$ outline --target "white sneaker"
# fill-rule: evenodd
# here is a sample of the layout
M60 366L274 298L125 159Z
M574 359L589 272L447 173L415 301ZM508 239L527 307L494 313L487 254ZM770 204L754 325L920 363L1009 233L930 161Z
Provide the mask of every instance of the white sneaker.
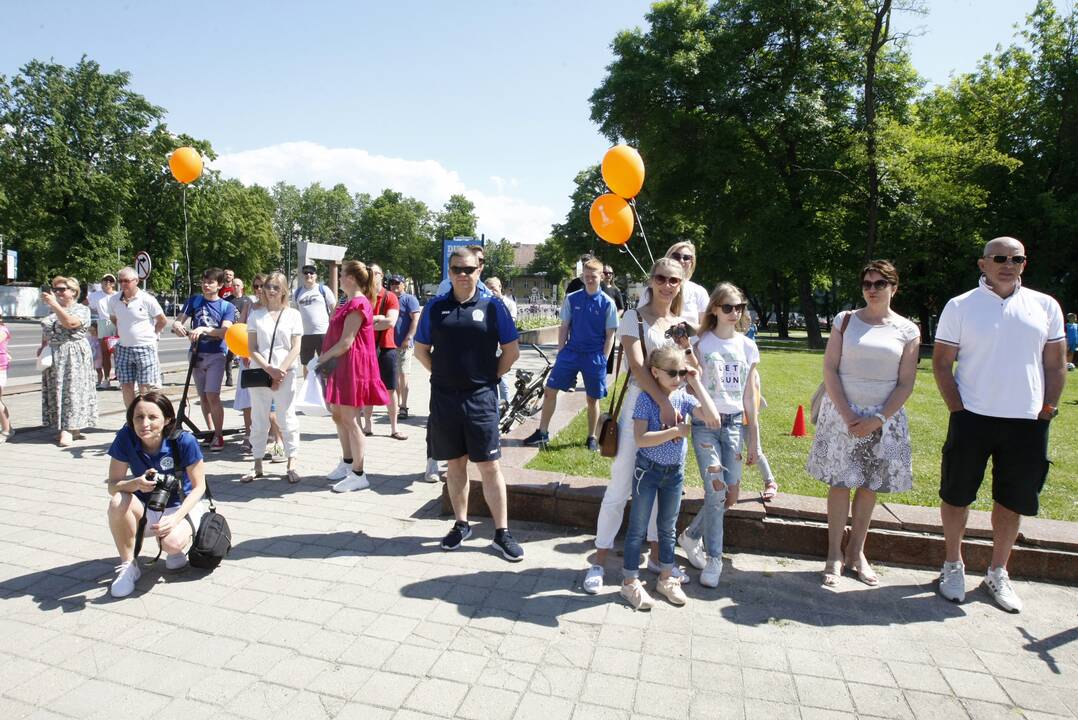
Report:
M325 476L327 480L335 481L345 479L351 471L351 464L341 461L332 471Z
M999 606L1008 612L1017 613L1021 612L1024 604L1015 591L1005 567L990 568L986 574L984 584Z
M691 584L691 577L679 566L675 564L672 569L672 578L683 584ZM649 557L647 565L648 570L656 574L660 574L662 570L661 566Z
M954 562L945 562L941 570L939 581L939 592L945 598L957 603L963 602L965 597L965 581L964 564L960 561Z
M596 564L590 566L583 580L583 589L589 594L597 594L603 586L604 576L604 566Z
M633 608L637 610L651 610L654 604L654 601L644 588L640 580L637 577L630 585L622 584L620 591L621 596L626 599Z
M438 483L442 477L439 469L438 461L432 458L427 458L427 464L423 479L429 483Z
M351 470L346 477L332 486L332 492L341 493L369 488L369 482L364 472L358 474Z
M720 581L722 570L722 564L721 557L709 557L705 566L700 575L700 584L705 587L714 588L718 586Z
M280 444L274 443L271 450L270 462L277 463L286 462L286 457L283 449Z
M142 575L136 558L131 561L122 563L116 567L117 577L110 587L110 594L115 598L122 598L128 596L133 592L136 583Z
M185 553L177 553L175 554L167 554L165 562L165 566L167 570L178 570L187 566L188 559Z
M678 539L678 543L685 553L688 560L697 569L704 569L707 559L703 544L703 538L695 539L687 535L687 532L683 531Z
M676 577L672 576L666 579L659 579L656 585L656 590L667 598L674 605L681 606L687 604L687 597L682 589L682 582L678 581Z

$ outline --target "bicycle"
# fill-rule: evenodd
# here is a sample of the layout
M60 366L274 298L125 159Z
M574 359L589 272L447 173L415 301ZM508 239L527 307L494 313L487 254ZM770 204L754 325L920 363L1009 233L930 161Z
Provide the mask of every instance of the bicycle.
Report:
M536 344L526 344L534 349L546 363L546 367L536 373L526 370L517 370L514 385L514 394L513 399L508 405L503 407L500 417L500 427L501 433L508 433L513 425L533 416L541 410L543 402L544 390L546 380L552 370L553 364L541 349Z

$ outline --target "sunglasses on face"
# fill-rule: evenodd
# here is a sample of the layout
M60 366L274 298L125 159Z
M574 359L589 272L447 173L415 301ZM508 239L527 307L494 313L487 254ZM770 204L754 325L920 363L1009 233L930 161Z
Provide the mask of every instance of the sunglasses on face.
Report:
M883 278L879 280L873 281L863 280L861 284L863 290L865 291L874 290L881 291L889 287L891 283Z
M691 262L694 260L694 256L690 254L676 253L671 253L669 257L676 260L683 262Z
M450 270L453 274L460 275L472 275L477 269L478 271L478 266L450 266Z
M673 287L679 286L682 280L681 278L674 276L668 276L661 274L656 274L652 276L652 280L659 285L667 284Z
M316 271L312 270L308 271L304 271L304 274L307 275L315 275L317 274Z
M70 289L66 286L52 286L51 289L53 293L54 293L62 292Z
M688 369L673 370L665 368L657 368L664 372L670 379L677 378L685 378L688 373Z
M123 284L138 282L137 278L122 278L118 281Z
M731 304L721 304L717 306L724 314L729 314L734 312L743 313L747 307L747 303Z
M254 286L253 284L253 289L258 290L262 289L263 287L263 285L259 284L255 284Z
M1016 266L1022 266L1026 261L1026 257L1022 255L1007 256L1005 255L994 255L990 256L984 256L992 259L993 262L997 264L1004 264L1009 261Z
M263 286L266 290L271 291L277 292L281 290L281 286L277 284L268 284Z

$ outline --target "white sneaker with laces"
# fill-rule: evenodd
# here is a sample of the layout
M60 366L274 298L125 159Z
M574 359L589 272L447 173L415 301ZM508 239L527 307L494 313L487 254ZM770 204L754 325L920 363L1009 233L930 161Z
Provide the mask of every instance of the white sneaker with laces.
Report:
M674 605L681 606L687 604L687 597L682 589L682 583L678 581L676 577L672 576L665 579L659 579L656 585L656 590L667 598Z
M604 576L604 566L596 564L590 566L583 580L583 589L589 594L597 594L603 586Z
M672 577L680 583L685 584L691 584L691 577L680 567L675 564L672 569ZM662 571L661 566L649 557L647 566L648 570L659 575Z
M700 575L700 584L705 587L713 588L718 587L722 571L722 564L721 557L709 557L705 566Z
M178 570L187 566L188 559L185 553L177 553L175 554L167 554L165 561L165 566L167 570Z
M963 602L965 597L965 581L964 564L960 561L954 562L944 562L939 579L939 592L944 598L957 603Z
M630 584L622 584L620 591L621 596L626 599L633 608L637 610L651 610L654 604L654 601L644 588L642 583L638 578L633 580Z
M346 478L351 471L351 464L341 461L332 471L325 476L327 480L336 481Z
M364 472L359 474L351 470L346 477L332 486L332 492L341 493L360 490L369 488L369 482Z
M110 588L110 594L115 598L122 598L128 596L133 592L136 583L142 575L136 558L130 561L124 562L116 567L117 576Z
M697 569L704 569L707 559L703 544L703 538L695 539L687 535L687 532L683 531L678 538L678 543L685 553L688 560Z
M984 584L999 606L1008 612L1017 613L1021 612L1024 604L1015 591L1005 567L989 568L984 580Z
M427 483L436 483L440 481L441 477L438 461L432 458L427 458L427 466L423 478Z

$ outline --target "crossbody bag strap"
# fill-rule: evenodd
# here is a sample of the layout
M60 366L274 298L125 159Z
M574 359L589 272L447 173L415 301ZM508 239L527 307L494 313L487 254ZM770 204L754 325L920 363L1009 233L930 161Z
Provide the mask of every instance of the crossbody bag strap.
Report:
M611 396L610 411L612 417L617 418L617 413L620 409L620 401L618 395L617 388ZM614 381L616 385L620 371L620 366L622 358L624 354L624 345L622 343L621 352L617 352L617 348L614 349L617 356L615 363ZM624 396L624 384L620 395ZM626 385L628 380L627 378Z
M850 310L852 311L847 311L845 315L841 324L841 339L844 344L844 338L849 322L851 316L854 311ZM841 345L840 348L840 352L839 363L841 363Z

